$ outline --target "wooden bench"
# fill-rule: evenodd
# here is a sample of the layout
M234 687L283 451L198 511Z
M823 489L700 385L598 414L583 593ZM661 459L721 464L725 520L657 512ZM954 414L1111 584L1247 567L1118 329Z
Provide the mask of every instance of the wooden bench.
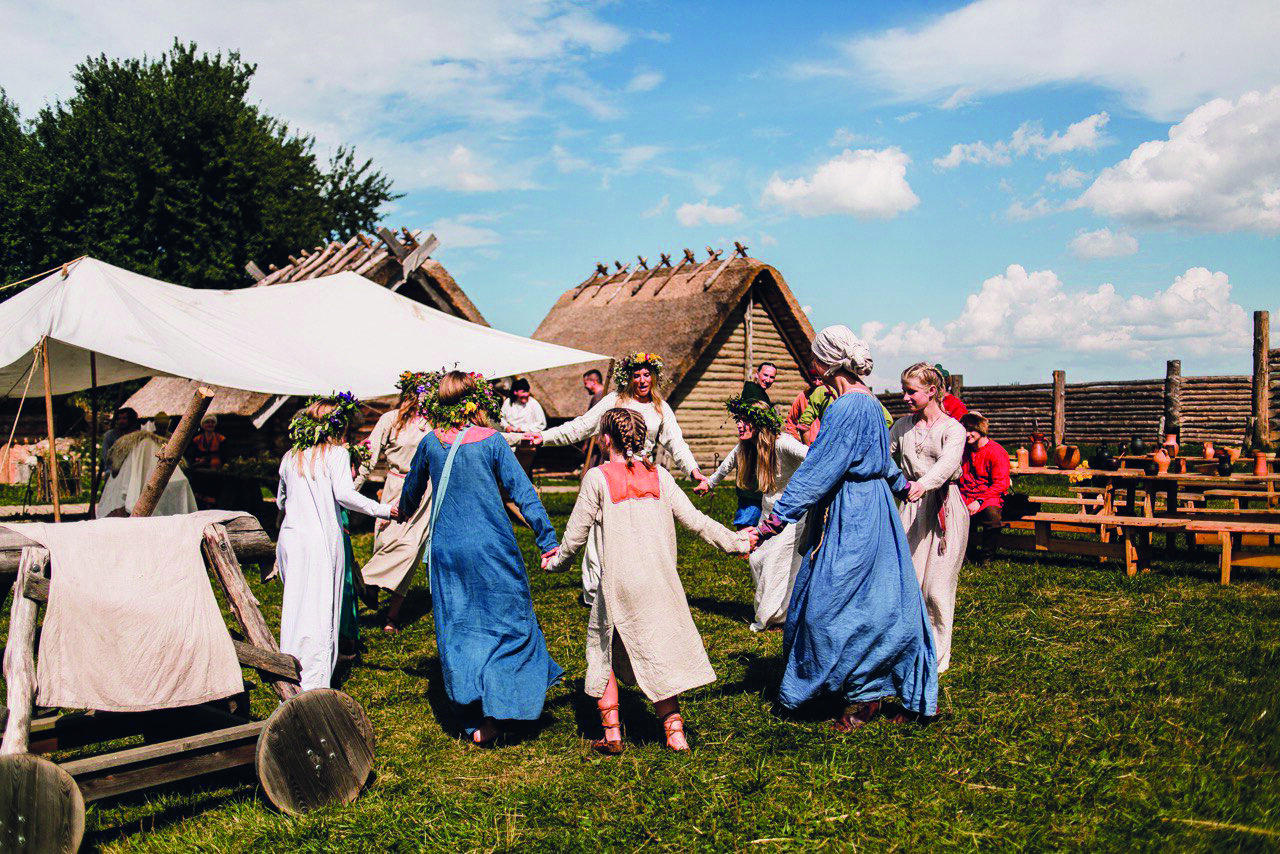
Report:
M1079 514L1087 513L1091 509L1102 509L1103 503L1100 497L1075 497L1053 496L1028 496L1028 500L1043 505L1066 505L1079 507Z
M1232 567L1280 569L1280 551L1270 546L1259 549L1244 549L1243 538L1248 535L1263 536L1270 543L1276 537L1280 537L1280 522L1225 521L1212 519L1192 519L1185 521L1186 529L1192 535L1201 533L1215 535L1221 545L1220 564L1220 582L1224 585L1230 584Z
M1241 508L1241 502L1260 501L1269 504L1274 497L1274 493L1269 493L1263 488L1256 489L1206 489L1203 494L1207 500L1221 500L1230 501L1233 508Z
M1094 514L1040 512L1011 523L1008 527L1013 529L1031 527L1034 533L1030 536L1001 531L997 546L1025 551L1050 552L1124 560L1127 575L1132 576L1149 563L1150 535L1154 530L1172 535L1186 530L1189 521L1175 518L1118 516ZM1063 538L1054 534L1078 533L1098 535L1098 541ZM1109 535L1112 530L1118 532L1118 540L1111 541Z

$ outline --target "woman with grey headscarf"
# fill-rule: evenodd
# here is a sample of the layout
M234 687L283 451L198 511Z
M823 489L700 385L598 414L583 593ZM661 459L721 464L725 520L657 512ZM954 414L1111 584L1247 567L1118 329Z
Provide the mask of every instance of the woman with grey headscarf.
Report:
M818 436L771 513L760 525L761 538L767 538L810 513L805 554L794 584L784 636L785 667L778 699L790 709L816 699L837 699L844 707L833 726L845 733L863 725L879 712L881 699L896 695L908 713L924 716L936 715L937 677L933 635L893 495L906 495L908 484L889 454L889 438L880 404L861 380L874 366L868 347L845 325L823 328L812 343L813 367L836 397L827 409Z

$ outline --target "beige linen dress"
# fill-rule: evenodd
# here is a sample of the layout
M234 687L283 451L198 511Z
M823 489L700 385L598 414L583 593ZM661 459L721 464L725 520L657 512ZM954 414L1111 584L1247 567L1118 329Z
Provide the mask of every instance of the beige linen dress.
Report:
M750 542L747 534L731 531L697 510L666 468L659 467L646 479L644 467L636 463L635 474L615 477L614 483L627 482L633 487L615 501L604 470L608 465L626 469L623 463L608 463L587 472L551 570L565 567L587 540L591 529L598 528L601 542L601 590L593 604L587 631L585 692L593 697L603 696L611 668L622 682L637 685L650 700L656 702L715 681L715 674L691 616L676 566L676 521L709 543L731 553L747 553ZM646 481L658 495L635 488Z
M428 531L430 512L430 484L424 498L411 518L400 521L380 520L376 523L373 553L361 571L364 584L383 588L404 596L409 587L416 567L421 561ZM368 469L361 472L356 488L366 479L368 472L384 457L387 463L387 478L380 497L383 503L397 505L407 475L420 441L430 432L430 424L419 416L412 417L399 431L394 427L399 410L393 409L380 417L369 437L372 454Z
M944 414L931 428L910 416L899 418L890 430L890 452L907 479L928 490L918 501L902 503L900 513L934 633L938 673L945 672L949 666L957 581L966 551L970 517L957 485L966 441L965 428L956 420ZM940 511L945 510L945 536L940 519Z

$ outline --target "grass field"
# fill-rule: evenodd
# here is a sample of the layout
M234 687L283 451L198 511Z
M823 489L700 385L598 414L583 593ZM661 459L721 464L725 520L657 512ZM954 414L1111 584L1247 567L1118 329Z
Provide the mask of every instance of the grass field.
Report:
M846 737L832 733L823 721L781 717L772 704L780 672L781 634L748 632L751 589L746 564L683 538L680 566L694 614L720 679L683 699L694 754L678 756L660 746L660 728L639 693L624 691L623 714L629 750L619 758L596 757L583 739L599 735L594 704L581 693L586 611L577 604L577 573L531 573L535 605L551 649L568 676L549 696L544 719L511 746L487 752L460 742L442 689L427 596L416 587L405 612L413 622L396 638L385 638L371 614L365 619L365 658L344 686L370 714L378 738L376 780L355 804L294 819L273 811L249 777L214 780L90 807L87 844L112 851L724 850L897 849L1278 850L1280 834L1280 580L1255 575L1222 589L1213 566L1176 568L1130 579L1116 566L1047 558L966 568L960 583L952 670L942 678L941 719L928 727L876 723ZM573 496L546 496L553 521L562 529ZM277 626L280 589L258 588L269 622ZM265 716L274 704L260 690L254 711ZM717 495L716 516L727 517L729 495ZM531 566L535 566L530 536L520 533ZM367 534L356 541L362 559L370 548Z

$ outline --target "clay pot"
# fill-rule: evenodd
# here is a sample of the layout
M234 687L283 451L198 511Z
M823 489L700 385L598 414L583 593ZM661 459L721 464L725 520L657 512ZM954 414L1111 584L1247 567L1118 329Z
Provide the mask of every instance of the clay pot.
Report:
M1056 447L1054 453L1054 463L1058 468L1066 470L1072 470L1078 467L1081 462L1081 455L1078 447L1064 444Z
M1266 476L1269 472L1267 453L1260 451L1255 451L1254 456L1254 468L1253 472L1255 476Z
M1110 453L1109 447L1106 443L1102 443L1099 447L1095 454L1090 458L1089 463L1091 468L1101 471L1115 471L1118 467L1118 462L1114 456Z
M1163 447L1154 452L1152 459L1156 466L1157 474L1164 474L1168 472L1171 462L1171 458L1167 451Z
M1048 461L1048 452L1045 443L1043 434L1035 433L1031 433L1031 446L1029 450L1029 462L1032 467L1042 467L1047 465Z
M1224 449L1232 464L1236 463L1239 459L1241 455L1241 447L1230 446Z
M1135 434L1131 438L1128 449L1129 454L1138 456L1146 454L1146 446L1140 435Z
M1219 476L1226 477L1232 475L1232 462L1230 458L1227 454L1220 451L1217 460L1217 466L1216 471Z
M1016 449L1016 464L1018 468L1023 469L1027 468L1029 465L1029 451L1024 447L1020 447Z
M1187 462L1185 458L1177 457L1173 457L1170 462L1169 472L1175 474L1183 474L1187 473Z
M1171 459L1178 457L1180 447L1177 442L1175 437L1171 436L1167 436L1162 446Z
M1159 470L1157 463L1154 459L1147 459L1142 466L1144 473L1148 476L1155 476Z
M1212 460L1216 458L1216 453L1213 441L1204 441L1204 447L1203 458L1207 460Z

